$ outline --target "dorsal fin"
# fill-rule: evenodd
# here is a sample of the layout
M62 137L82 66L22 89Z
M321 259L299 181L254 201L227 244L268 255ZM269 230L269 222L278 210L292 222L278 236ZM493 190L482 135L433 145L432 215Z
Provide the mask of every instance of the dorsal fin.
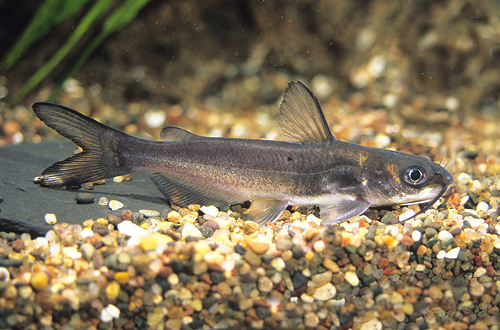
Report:
M161 141L167 142L170 141L187 141L199 139L204 138L200 136L187 131L181 128L170 126L165 126L167 127L163 127L160 133L160 137Z
M332 135L323 113L316 95L307 87L301 81L289 83L289 86L285 92L280 107L280 112L278 118L278 127L280 138L287 141L305 143L315 143L332 142L336 140Z

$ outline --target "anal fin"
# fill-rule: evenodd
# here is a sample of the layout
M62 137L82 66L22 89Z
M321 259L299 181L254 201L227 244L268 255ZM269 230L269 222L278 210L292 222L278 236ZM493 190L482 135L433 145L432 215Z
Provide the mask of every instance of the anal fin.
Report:
M280 201L272 199L257 199L253 200L248 212L253 218L253 220L261 225L271 221L272 222L278 219L284 211L288 205L288 202L284 201Z
M178 205L182 207L186 207L191 204L210 205L219 206L243 203L246 199L244 197L229 193L229 192L219 190L212 187L207 187L172 177L167 176L160 173L155 173L150 177L160 191L167 199L171 203Z

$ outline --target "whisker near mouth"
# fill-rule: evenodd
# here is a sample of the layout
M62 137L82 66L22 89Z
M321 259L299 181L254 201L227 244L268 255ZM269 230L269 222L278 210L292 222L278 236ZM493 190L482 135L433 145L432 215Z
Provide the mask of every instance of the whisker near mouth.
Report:
M424 213L429 209L438 201L440 197L444 195L448 189L448 186L443 186L439 193L430 201L429 201L427 205L423 207L420 211L415 214L407 219L398 222L401 223L402 223L414 218L415 218L419 215Z

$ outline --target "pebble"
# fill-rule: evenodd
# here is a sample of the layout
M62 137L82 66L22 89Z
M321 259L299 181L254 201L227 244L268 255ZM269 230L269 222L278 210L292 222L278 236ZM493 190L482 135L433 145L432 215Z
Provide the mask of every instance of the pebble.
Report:
M188 237L199 238L203 238L203 235L198 228L191 223L187 223L183 225L181 233L182 233L182 237Z
M267 238L259 236L258 236L254 238L248 238L246 241L250 249L254 252L258 254L263 254L268 250L270 246L270 242Z
M460 247L457 247L450 250L446 253L446 258L451 259L457 259L458 256L460 251Z
M79 204L89 204L94 202L94 195L89 193L78 193L76 196L76 202Z
M136 237L142 237L146 235L147 231L139 226L127 220L128 221L123 221L117 225L117 229L122 233L129 236Z
M383 325L381 321L375 318L368 321L366 322L361 324L360 330L381 330L383 329Z
M117 200L110 200L108 205L111 210L114 211L118 210L124 207L124 204L121 202Z
M49 283L49 277L47 273L43 272L37 272L32 275L31 280L31 284L35 290L41 290L46 289Z
M145 217L150 218L158 218L160 217L160 213L159 211L151 210L142 209L138 211L141 214Z
M109 202L108 198L107 198L103 196L104 197L100 197L98 203L98 204L102 206L106 206L110 203Z
M356 274L355 272L349 271L345 273L345 280L352 286L357 286L359 283L359 279Z
M53 225L57 223L57 219L55 214L51 213L47 213L44 218L46 223L50 225Z
M321 301L326 301L335 297L336 293L336 289L334 285L332 283L328 283L318 288L317 287L313 297L315 299Z
M200 207L200 211L204 213L204 214L209 216L213 218L217 217L219 211L216 207L212 205L213 206L204 206Z

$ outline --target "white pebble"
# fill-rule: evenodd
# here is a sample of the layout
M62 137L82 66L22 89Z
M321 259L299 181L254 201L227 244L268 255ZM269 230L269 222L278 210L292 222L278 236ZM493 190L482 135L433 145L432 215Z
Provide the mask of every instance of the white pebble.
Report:
M104 310L101 310L100 320L105 323L111 322L113 319L113 318L106 309L102 309Z
M489 210L489 206L486 202L482 201L483 202L479 202L476 208L476 210L478 213L481 212L487 212Z
M360 328L360 330L382 330L383 328L383 326L380 320L373 318L373 319L369 321L362 324Z
M83 229L81 234L82 238L93 237L94 233L91 228L85 228Z
M402 213L399 217L399 221L402 222L409 219L415 215L415 213L412 209L408 209L406 212Z
M119 318L120 316L120 310L115 306L109 303L105 309L112 318Z
M185 223L183 227L181 233L182 233L182 237L187 237L189 236L197 238L202 238L203 236L201 232L191 223Z
M451 259L457 259L458 255L460 251L460 247L455 247L457 248L452 249L446 253L446 258Z
M444 250L440 250L436 256L437 259L444 259L446 256L446 252Z
M117 200L111 200L108 205L111 210L114 211L115 211L124 207L124 204Z
M355 272L347 271L345 275L345 279L349 284L353 286L357 286L359 283L359 279L356 274Z
M417 242L420 241L421 237L422 237L422 233L420 231L416 230L415 229L412 233L411 238L412 236L413 241Z
M469 196L467 195L465 196L460 199L460 203L458 203L462 206L464 206L468 201L469 200Z
M466 173L461 173L457 178L457 182L463 185L464 185L471 181L471 176Z
M108 205L109 201L108 198L104 197L100 197L99 201L98 202L99 205L104 206Z
M322 221L322 220L317 217L313 214L309 214L306 218L306 223L309 222L313 222L317 225L320 225Z
M486 269L482 267L478 267L474 273L473 276L474 277L478 278L486 274Z
M445 230L441 231L440 231L438 235L438 239L441 241L446 241L452 239L453 239L453 235L449 232Z
M147 231L143 228L135 224L130 221L126 220L127 221L123 221L117 225L117 229L122 233L128 236L135 237L142 237L147 234Z
M53 225L57 223L57 219L55 214L51 213L47 213L44 218L46 223L50 225Z
M468 221L473 229L477 229L484 223L484 219L470 217L466 217Z
M336 290L335 286L331 283L327 283L327 284L317 288L313 296L315 300L325 301L331 299L335 296L336 292Z
M202 206L200 209L200 211L204 213L206 215L208 215L212 217L216 217L218 215L219 211L216 206L210 205L212 206Z

